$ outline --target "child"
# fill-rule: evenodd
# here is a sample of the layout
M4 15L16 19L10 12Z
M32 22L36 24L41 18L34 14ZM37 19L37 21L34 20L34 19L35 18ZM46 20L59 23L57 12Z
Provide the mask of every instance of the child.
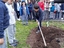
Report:
M50 9L50 19L55 19L55 15L54 10L55 12L55 8L54 3Z
M23 26L24 25L28 25L28 19L29 11L28 7L25 2L26 1L22 1L22 3L20 7L20 14L22 21Z
M43 16L43 12L38 5L39 4L34 4L33 15L36 20L36 21L38 24L38 31L35 33L38 33L40 31L39 26L39 24L41 28L41 25Z
M13 0L8 0L6 4L5 4L8 9L9 15L10 16L9 25L7 29L8 40L11 47L12 45L13 47L17 46L17 42L16 44L17 40L15 38L15 31L16 33L15 26L16 22L14 14L15 14L15 12L13 6Z
M28 2L28 6L30 14L28 17L30 21L31 20L33 19L32 11L33 9L33 5L31 1Z

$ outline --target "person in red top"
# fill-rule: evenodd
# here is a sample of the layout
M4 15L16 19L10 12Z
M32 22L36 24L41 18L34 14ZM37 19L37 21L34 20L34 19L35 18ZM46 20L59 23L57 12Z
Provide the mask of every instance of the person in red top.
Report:
M43 11L44 9L44 0L40 0L38 3L38 4Z

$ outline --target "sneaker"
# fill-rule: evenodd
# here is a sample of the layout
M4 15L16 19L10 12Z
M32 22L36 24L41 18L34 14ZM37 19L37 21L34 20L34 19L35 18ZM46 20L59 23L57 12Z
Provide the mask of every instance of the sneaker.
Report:
M39 33L40 31L41 30L37 30L36 33Z
M16 47L17 45L17 43L12 43L8 45L11 46Z
M19 21L22 19L17 19Z
M15 40L12 41L15 43L19 43L19 41Z

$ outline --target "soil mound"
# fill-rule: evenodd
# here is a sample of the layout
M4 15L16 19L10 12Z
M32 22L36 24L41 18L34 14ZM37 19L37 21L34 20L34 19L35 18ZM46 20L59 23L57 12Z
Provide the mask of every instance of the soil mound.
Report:
M61 43L63 38L64 38L64 30L62 30L56 27L43 27L41 28L45 38L47 45L48 48L61 48L60 43ZM44 45L40 31L37 35L37 32L36 34L37 28L33 28L35 29L32 29L29 36L28 37L27 42L30 46L32 48L44 48Z

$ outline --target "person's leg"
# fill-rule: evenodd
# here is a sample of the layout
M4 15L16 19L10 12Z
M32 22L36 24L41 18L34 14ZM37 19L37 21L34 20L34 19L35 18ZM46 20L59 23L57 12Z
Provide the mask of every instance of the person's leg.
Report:
M18 18L20 18L20 12L18 10Z
M49 18L49 16L50 14L48 10L46 12L46 20L50 19Z
M33 15L31 10L31 21L33 19Z
M53 12L50 12L50 19L53 19Z
M57 19L57 10L55 14L55 19Z
M17 17L19 20L19 11L17 11Z
M13 35L14 39L13 40L14 43L19 43L16 38L15 36L16 32L16 26L17 25L13 24L13 33L14 31Z
M7 28L7 33L9 45L10 44L14 43L13 42L14 37L12 36L14 35L13 32L14 34L13 29L13 25L9 25L8 30Z
M55 19L55 13L53 11L53 19Z
M60 20L61 18L62 13L60 11L59 18Z
M8 37L8 41L11 47L12 46L17 46L17 45L14 41L15 36L15 32L13 28L14 28L14 24L13 24L9 26L8 29L7 33Z
M21 17L22 24L24 25L25 23L25 19L23 18L25 18L23 14Z
M46 15L45 13L46 19L44 20L47 20L48 16L48 11L46 11Z
M39 25L38 25L38 29L36 33L39 33L40 31L41 26L42 28L42 23L41 25L42 21L43 20L39 20L40 25ZM39 27L40 26L40 28Z
M58 11L58 18L59 20L60 13Z
M18 18L18 11L16 11L17 15L17 20Z
M28 15L25 15L26 26L28 23Z
M44 20L46 19L46 11L44 11L43 21Z
M28 15L28 20L31 20L31 11L29 11L30 13L29 17Z
M63 11L62 14L61 18L63 18Z
M23 19L24 17L24 21L23 21L25 26L26 22L26 16L28 15L24 15Z
M57 14L56 19L58 19L58 11Z
M64 19L64 11L63 13L63 21Z

